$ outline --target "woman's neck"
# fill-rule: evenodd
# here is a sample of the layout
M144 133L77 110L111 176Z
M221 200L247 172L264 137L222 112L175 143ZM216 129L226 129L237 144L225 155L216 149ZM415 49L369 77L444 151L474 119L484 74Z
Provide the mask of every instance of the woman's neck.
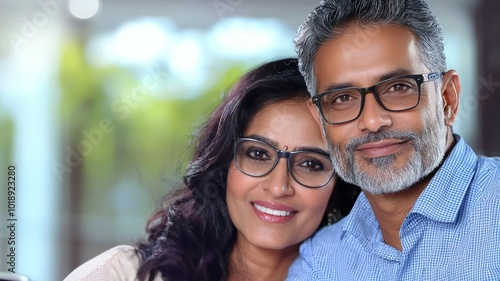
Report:
M299 245L294 245L282 250L263 249L250 244L248 241L242 242L239 236L230 255L228 281L244 281L248 280L257 281L283 281L287 274L289 267L298 255Z

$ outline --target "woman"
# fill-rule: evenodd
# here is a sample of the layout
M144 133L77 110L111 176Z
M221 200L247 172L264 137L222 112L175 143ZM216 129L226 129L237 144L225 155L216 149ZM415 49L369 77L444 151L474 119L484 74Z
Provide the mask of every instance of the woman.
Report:
M292 261L297 257L299 244L314 233L320 225L331 223L349 212L358 191L347 185L338 185L333 192L336 179L320 129L307 109L306 102L309 98L304 81L298 70L296 59L284 59L265 64L251 71L240 79L214 112L200 132L194 155L184 178L184 186L167 195L160 206L152 215L147 226L148 238L136 244L135 249L129 246L119 246L104 253L83 265L68 276L65 280L249 280L283 280Z

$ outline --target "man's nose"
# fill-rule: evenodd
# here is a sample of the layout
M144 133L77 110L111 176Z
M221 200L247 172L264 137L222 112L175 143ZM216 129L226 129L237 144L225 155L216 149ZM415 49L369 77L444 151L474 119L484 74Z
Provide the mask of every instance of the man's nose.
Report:
M377 132L380 128L385 127L392 125L392 120L390 114L390 112L381 107L381 106L376 99L374 93L366 93L364 103L360 117L358 119L358 129L362 131L367 130L371 132Z

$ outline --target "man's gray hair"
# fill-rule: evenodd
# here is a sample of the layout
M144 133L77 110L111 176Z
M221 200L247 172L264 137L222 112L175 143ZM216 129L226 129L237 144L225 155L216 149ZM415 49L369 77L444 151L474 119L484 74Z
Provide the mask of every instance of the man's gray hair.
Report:
M356 24L365 27L376 27L382 25L398 25L406 27L416 37L420 58L425 66L434 72L443 72L447 70L443 41L442 29L437 19L423 0L323 0L311 13L303 24L298 29L294 42L299 61L299 68L306 81L308 89L312 96L317 95L317 82L314 70L314 61L317 51L324 43L341 35L345 28L352 24Z

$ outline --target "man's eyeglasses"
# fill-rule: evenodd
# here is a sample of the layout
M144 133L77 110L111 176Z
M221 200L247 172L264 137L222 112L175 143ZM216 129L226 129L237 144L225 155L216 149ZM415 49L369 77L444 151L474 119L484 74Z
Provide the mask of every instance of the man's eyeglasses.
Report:
M387 111L396 112L408 110L415 108L419 104L421 93L421 87L422 83L435 80L442 77L443 73L429 73L425 74L400 76L379 82L371 87L363 88L352 87L325 92L312 97L312 101L319 109L325 121L330 124L340 124L349 122L355 120L360 116L364 106L366 93L372 93L380 106Z
M325 186L331 179L334 173L334 169L330 158L328 154L315 151L302 150L290 152L280 150L269 144L262 141L250 138L239 138L235 146L234 153L234 161L237 168L244 174L254 177L262 177L271 173L278 163L280 158L286 158L289 173L294 180L303 186L310 188L317 188Z

